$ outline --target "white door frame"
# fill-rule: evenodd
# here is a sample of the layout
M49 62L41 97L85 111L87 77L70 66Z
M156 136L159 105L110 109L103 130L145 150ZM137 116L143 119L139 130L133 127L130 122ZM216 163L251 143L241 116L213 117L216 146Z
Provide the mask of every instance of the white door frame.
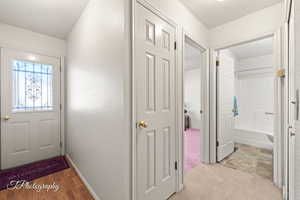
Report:
M217 69L216 65L217 59L217 52L220 50L228 48L234 46L246 43L265 38L270 37L274 37L274 32L270 32L262 34L252 37L246 38L242 40L234 40L225 44L216 46L210 49L211 54L210 55L210 162L212 163L216 163L217 161L217 154L216 150L217 140Z
M230 47L246 43L265 38L270 37L277 38L274 36L281 36L281 33L276 32L276 33L272 32L268 32L270 33L261 34L254 37L247 38L241 41L242 40L236 40L220 46L217 46L211 49L211 59L210 57L211 63L210 69L211 71L210 75L211 83L211 88L210 86L211 91L210 95L211 103L210 111L211 115L210 122L210 132L211 137L210 145L211 143L210 149L210 153L211 163L215 163L217 162L216 158L217 154L216 150L217 140L217 80L216 59L217 56L216 53L219 50L225 49ZM276 61L278 68L285 67L287 66L281 66L285 63L281 62L285 59L281 58L280 59ZM287 135L287 130L283 128L282 127L286 127L287 126L285 122L282 122L282 123L281 130L285 131L284 132L284 135ZM281 186L282 182L281 177L279 179L274 181L278 182L278 186ZM280 113L282 117L287 116L287 110L285 110L285 113ZM275 166L278 170L278 171L282 169L282 168L281 164L280 166ZM283 151L282 146L280 150L281 153ZM281 37L276 39L278 39L278 40L282 39ZM284 79L287 81L288 77ZM279 53L277 52L273 52L277 54ZM285 98L285 94L284 97L282 98ZM282 106L284 106L283 103Z
M285 177L284 182L286 183L286 187L283 188L284 192L284 196L283 196L285 200L294 200L295 196L295 158L295 132L296 134L295 125L295 113L298 112L296 106L292 102L296 103L297 99L296 97L294 72L295 74L295 64L291 64L295 59L295 55L291 52L295 45L290 43L291 41L291 33L294 34L294 30L290 28L291 24L291 19L294 20L294 16L292 16L294 13L293 0L285 0L284 4L285 8L285 33L289 35L283 39L288 40L288 44L284 47L288 49L286 52L289 60L285 61L288 67L287 75L289 76L288 94L288 101L289 101L287 106L289 111L288 114L288 132L287 137L285 141L285 155L286 157L284 165L285 170L284 171Z
M65 147L65 98L65 58L64 56L60 56L54 55L49 52L49 55L45 54L46 53L41 53L31 49L27 49L27 51L25 47L17 48L19 49L14 48L10 48L10 46L0 44L0 70L1 72L4 65L4 63L3 52L4 48L12 49L20 51L28 52L39 55L44 56L55 58L60 60L60 86L59 90L60 98L60 106L61 110L60 115L60 149L61 155L65 155L66 152ZM1 151L2 146L0 144L0 153ZM1 130L0 131L0 137L2 137ZM2 116L2 113L0 113L0 116ZM1 170L2 166L0 166Z
M137 166L136 168L137 162L137 146L136 133L137 135L136 126L137 121L136 116L137 109L136 104L136 96L134 79L135 73L135 41L135 26L136 10L135 8L138 3L159 17L167 22L174 27L176 36L175 35L175 40L177 45L177 49L175 52L175 69L176 67L175 74L176 72L175 81L175 88L178 88L178 77L179 79L178 73L179 69L178 64L178 26L173 20L166 16L159 10L154 7L145 0L131 0L131 7L131 49L132 53L131 60L132 65L131 72L131 105L132 109L131 118L131 128L132 136L131 134L132 150L131 148L132 154L131 177L131 200L137 200L137 192L136 188L137 180ZM178 192L178 191L182 190L182 175L181 168L182 170L181 161L181 153L177 147L176 149L175 156L178 164L176 174L176 188L174 188L174 192ZM175 92L176 99L175 100L175 112L176 118L175 123L176 121L175 130L175 147L179 146L179 130L181 130L180 126L182 126L182 120L179 116L178 103L178 94L179 90L177 89Z
M182 60L181 71L182 87L184 90L184 77L185 55L186 52L185 47L185 41L187 37L192 42L194 47L200 50L202 55L201 57L202 61L201 70L201 106L201 110L203 111L202 115L201 130L201 136L200 134L201 142L201 154L202 162L206 164L210 164L210 156L209 133L209 78L209 48L197 41L193 37L193 36L183 29L182 38ZM182 91L182 105L178 109L184 113L184 91ZM179 142L182 146L179 145L180 151L183 152L183 138L182 136L178 138L180 142ZM182 166L184 166L184 153L182 153ZM183 120L182 124L184 124L184 118L181 119ZM184 130L183 127L182 134Z
M60 58L60 141L61 155L66 155L66 139L65 134L66 130L65 125L65 95L66 97L65 90L65 58L66 57L62 56Z

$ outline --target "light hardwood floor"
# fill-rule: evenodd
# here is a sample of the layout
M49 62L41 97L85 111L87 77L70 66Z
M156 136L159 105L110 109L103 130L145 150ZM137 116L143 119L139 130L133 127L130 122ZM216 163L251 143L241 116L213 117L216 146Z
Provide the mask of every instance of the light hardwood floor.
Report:
M57 192L51 191L48 192L44 190L40 192L37 192L33 190L28 190L24 189L20 190L6 190L0 191L0 200L93 200L93 198L73 168L71 168L52 174L48 176L42 177L31 182L31 183L42 184L51 184L55 183L61 187Z

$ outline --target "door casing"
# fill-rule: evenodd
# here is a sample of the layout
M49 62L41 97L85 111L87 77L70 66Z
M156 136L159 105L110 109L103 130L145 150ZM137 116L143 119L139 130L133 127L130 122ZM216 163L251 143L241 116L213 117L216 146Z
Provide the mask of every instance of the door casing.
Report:
M185 60L184 58L185 54L185 38L188 38L199 51L201 51L201 60L202 58L201 65L201 100L201 110L203 111L202 115L202 119L201 132L204 134L201 134L201 157L204 159L201 161L207 164L211 163L210 162L209 153L209 119L209 105L209 49L204 45L194 39L191 34L190 34L185 30L183 30L182 39L182 72L184 72ZM184 95L182 95L182 106L179 108L183 114L184 110ZM182 83L182 88L184 88L184 78L183 73L181 73ZM183 140L182 136L179 140Z
M248 43L257 40L263 39L269 37L273 37L275 42L281 39L282 30L279 31L267 33L244 39L243 41L238 40L219 46L213 47L211 50L211 54L210 79L211 79L210 84L210 99L211 103L210 110L210 136L211 134L210 141L210 153L211 163L217 163L217 150L216 152L217 146L217 105L217 68L216 64L217 58L217 51L241 44ZM282 67L284 58L283 59L284 54L281 54L282 57L276 61L276 65L278 69ZM283 135L286 136L287 134L287 130L282 128L287 126L284 121L280 127L280 130L284 130ZM282 181L280 177L277 181L277 176L276 178L275 183L280 187L282 186ZM287 111L285 108L284 113L279 114L278 118L281 118L287 116ZM287 83L289 77L286 77L284 83ZM281 167L283 166L275 166L278 172L279 170L277 167ZM286 94L283 94L282 98L285 98ZM279 52L273 52L278 55ZM283 148L281 147L280 151L282 152ZM285 104L280 104L283 106ZM281 156L278 157L281 159Z
M216 149L217 145L217 68L216 64L218 57L218 51L224 49L234 46L246 43L265 38L270 37L274 37L274 32L271 32L267 33L248 38L246 38L243 40L237 40L227 43L224 44L220 46L216 46L210 49L211 54L210 55L210 100L211 104L210 109L210 162L212 163L216 163L217 161L217 153Z
M285 141L286 146L285 149L285 157L286 155L285 164L285 171L284 169L285 177L284 182L286 183L286 187L284 187L284 196L283 196L285 200L295 200L295 154L296 120L296 113L298 112L296 104L294 104L297 100L296 95L295 70L296 72L295 65L295 44L294 40L295 34L295 16L294 0L285 0L285 31L289 35L284 39L289 41L285 48L287 48L288 60L285 62L288 66L288 71L287 73L289 77L288 92L288 101L289 101L287 106L289 111L288 116L288 135Z

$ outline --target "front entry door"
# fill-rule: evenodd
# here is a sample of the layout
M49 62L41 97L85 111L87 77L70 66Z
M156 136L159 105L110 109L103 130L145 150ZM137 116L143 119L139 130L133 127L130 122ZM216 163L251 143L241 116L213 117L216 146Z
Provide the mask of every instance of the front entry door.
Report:
M1 64L1 169L6 169L53 157L60 155L60 69L60 63L59 59L23 52L7 49L3 49Z
M165 200L175 192L175 95L175 50L174 46L176 34L175 28L163 19L138 3L137 2L136 7L135 34L135 73L134 77L135 81L137 132L136 130L137 146L137 181L136 186L137 196L137 200Z

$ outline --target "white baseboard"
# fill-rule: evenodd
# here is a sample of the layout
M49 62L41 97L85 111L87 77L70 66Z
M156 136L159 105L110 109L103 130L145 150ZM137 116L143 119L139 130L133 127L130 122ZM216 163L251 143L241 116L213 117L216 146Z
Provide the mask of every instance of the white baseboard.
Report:
M86 187L89 191L91 195L92 195L95 200L101 200L97 195L94 190L93 190L91 186L84 177L76 165L71 158L70 155L66 154L66 157L79 176L80 178L83 182Z

